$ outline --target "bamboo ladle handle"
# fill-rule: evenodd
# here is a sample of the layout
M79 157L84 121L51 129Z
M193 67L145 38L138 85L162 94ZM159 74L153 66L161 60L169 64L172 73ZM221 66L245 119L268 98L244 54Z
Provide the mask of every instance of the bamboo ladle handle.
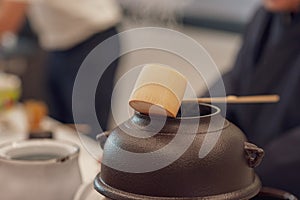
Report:
M233 104L238 103L236 104L242 103L246 103L244 104L251 103L275 103L279 101L280 99L279 95L263 95L245 96L234 96L230 95L232 96L222 97L203 98L193 99L184 99L182 100L186 102L189 101L197 101L200 103L228 103Z

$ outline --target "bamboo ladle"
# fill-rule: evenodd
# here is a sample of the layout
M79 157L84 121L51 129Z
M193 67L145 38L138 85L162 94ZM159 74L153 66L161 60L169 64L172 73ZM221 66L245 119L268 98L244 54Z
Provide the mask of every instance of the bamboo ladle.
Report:
M235 96L219 97L207 98L187 99L183 99L187 84L187 81L185 77L174 69L156 64L145 65L140 73L135 85L134 89L129 100L129 105L134 109L139 112L147 114L167 115L171 117L176 117L178 111L183 100L184 102L189 101L203 103L274 103L279 101L280 97L277 95L267 95L245 96Z

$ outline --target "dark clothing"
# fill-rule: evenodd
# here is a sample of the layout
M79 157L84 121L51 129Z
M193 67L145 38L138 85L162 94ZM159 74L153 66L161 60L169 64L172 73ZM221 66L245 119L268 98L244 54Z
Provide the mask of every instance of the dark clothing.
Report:
M261 165L257 170L265 186L270 186L287 190L300 196L300 104L300 14L276 14L268 12L264 9L260 9L251 22L244 37L244 41L233 69L223 77L227 95L237 95L241 96L246 95L276 94L280 95L281 99L279 103L271 104L228 105L227 114L227 118L242 129L245 133L250 141L265 149L265 158Z
M88 54L99 44L106 39L118 33L114 27L110 29L94 35L81 43L67 50L61 51L53 51L49 52L47 68L47 79L50 102L49 100L50 116L64 123L73 123L72 106L72 91L76 75L82 63ZM104 73L99 82L96 94L96 109L98 120L103 130L106 130L110 110L112 90L113 90L113 84L115 72L117 68L118 61L114 61ZM112 54L119 54L120 49L119 44L114 48L114 52L109 52Z

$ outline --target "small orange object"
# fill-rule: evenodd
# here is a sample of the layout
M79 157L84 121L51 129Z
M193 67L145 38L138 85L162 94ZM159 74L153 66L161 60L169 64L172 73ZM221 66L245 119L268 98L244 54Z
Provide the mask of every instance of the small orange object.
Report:
M31 100L29 100L25 102L25 110L28 118L29 132L37 132L41 130L40 124L44 117L47 115L48 111L47 107L45 103L41 101Z

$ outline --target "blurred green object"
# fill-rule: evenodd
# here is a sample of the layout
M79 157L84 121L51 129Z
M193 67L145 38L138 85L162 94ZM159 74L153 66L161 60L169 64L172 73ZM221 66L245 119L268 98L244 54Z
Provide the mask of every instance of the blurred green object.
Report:
M21 93L21 82L19 78L17 76L1 72L0 73L0 112L1 112L10 108L13 107L20 97Z

